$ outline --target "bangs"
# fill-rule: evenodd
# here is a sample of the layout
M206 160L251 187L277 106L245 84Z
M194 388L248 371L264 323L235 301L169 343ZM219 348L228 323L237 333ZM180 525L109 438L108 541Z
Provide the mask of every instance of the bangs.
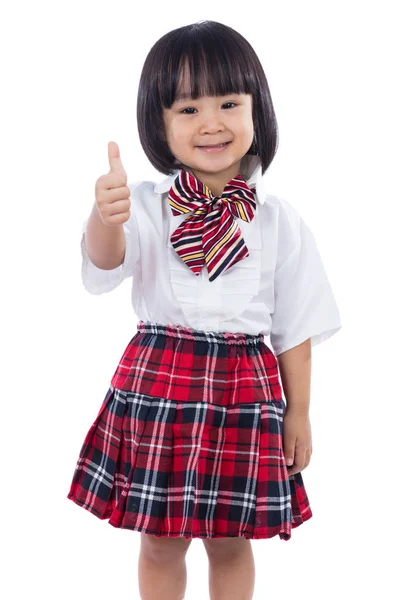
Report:
M227 35L225 27L216 35L215 31L204 28L197 31L188 31L180 32L176 39L171 38L169 46L164 53L157 83L157 89L162 106L169 109L176 100L187 98L196 99L203 96L224 96L232 93L243 94L253 94L257 85L253 73L253 69L249 68L249 53L243 45L232 39L232 35Z

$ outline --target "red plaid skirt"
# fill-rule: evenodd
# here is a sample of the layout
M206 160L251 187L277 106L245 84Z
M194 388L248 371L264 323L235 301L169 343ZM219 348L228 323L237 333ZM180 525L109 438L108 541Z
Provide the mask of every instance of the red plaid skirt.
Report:
M289 477L284 458L282 428L286 405L282 397L277 358L264 341L264 336L240 333L200 331L184 327L139 321L138 330L123 353L98 414L86 436L81 449L68 496L74 502L115 527L139 531L159 537L210 538L243 537L250 539L268 538L278 534L281 539L289 541L292 529L313 516L300 472Z

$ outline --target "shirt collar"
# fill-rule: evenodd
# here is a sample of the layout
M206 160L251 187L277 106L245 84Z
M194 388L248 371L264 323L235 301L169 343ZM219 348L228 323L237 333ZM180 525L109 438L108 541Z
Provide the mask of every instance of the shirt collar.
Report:
M262 205L266 200L266 194L265 187L261 172L262 169L260 156L254 155L250 155L246 154L241 161L241 175L249 187L255 187L257 200ZM154 186L154 192L158 194L168 193L174 181L181 169L177 169L175 172ZM190 172L191 172L191 169L186 169Z

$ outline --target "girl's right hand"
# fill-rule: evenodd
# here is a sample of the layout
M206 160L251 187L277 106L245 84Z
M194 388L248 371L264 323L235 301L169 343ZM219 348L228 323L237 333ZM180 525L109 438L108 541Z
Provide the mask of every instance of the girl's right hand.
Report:
M98 178L95 185L95 203L101 218L104 224L110 226L116 226L125 223L130 217L130 190L127 184L127 175L122 164L118 145L114 142L108 142L108 156L110 167L109 173Z

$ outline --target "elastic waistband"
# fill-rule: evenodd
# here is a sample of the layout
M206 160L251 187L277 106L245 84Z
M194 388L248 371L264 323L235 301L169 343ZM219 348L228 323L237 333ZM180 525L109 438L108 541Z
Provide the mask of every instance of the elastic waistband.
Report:
M264 335L262 333L255 335L243 333L220 332L199 330L181 326L159 324L159 323L148 321L145 322L140 320L137 326L138 331L142 333L147 333L164 335L198 341L203 341L230 344L258 344L264 341Z

